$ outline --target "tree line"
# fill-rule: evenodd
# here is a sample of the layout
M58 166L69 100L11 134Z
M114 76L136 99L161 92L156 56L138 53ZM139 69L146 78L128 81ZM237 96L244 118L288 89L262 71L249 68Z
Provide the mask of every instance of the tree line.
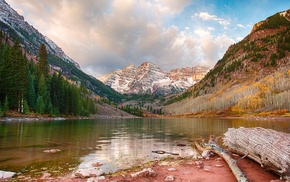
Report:
M60 72L51 71L47 59L48 55L44 43L40 46L37 59L38 61L34 62L33 59L29 60L27 58L26 53L18 41L12 41L2 32L0 32L0 116L6 116L9 110L13 110L25 114L29 114L32 112L39 114L47 114L51 116L63 115L86 116L96 113L96 108L93 96L81 83L73 83L65 79Z

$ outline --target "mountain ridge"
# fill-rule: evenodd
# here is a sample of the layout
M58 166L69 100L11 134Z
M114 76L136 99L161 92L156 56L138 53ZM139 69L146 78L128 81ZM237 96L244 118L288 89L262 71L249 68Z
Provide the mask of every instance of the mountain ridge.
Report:
M141 65L137 67L131 64L121 69L116 70L109 73L98 78L102 82L117 91L124 94L153 94L166 95L179 92L184 90L191 86L200 80L206 73L209 69L208 67L198 66L194 67L180 68L174 69L169 72L167 72L161 69L155 64L148 61L144 61Z
M191 87L186 91L168 100L164 109L167 113L184 114L192 114L214 112L226 112L238 114L257 111L258 112L284 109L289 110L290 86L289 88L290 77L290 22L288 17L290 17L290 10L286 10L275 14L262 21L255 24L250 34L246 36L242 41L230 46L224 55L200 82Z
M8 26L13 28L13 29L18 35L20 37L25 40L27 36L34 36L40 38L37 40L36 38L34 41L35 44L32 44L28 41L26 41L22 42L23 46L28 50L30 50L32 54L37 55L38 50L41 44L45 43L48 52L60 58L69 63L71 63L80 69L80 65L64 53L64 51L51 40L46 36L44 36L36 29L26 21L25 21L24 17L20 15L14 10L10 7L10 5L3 0L0 0L0 19L2 22L1 29L3 30L5 26L4 24ZM9 31L4 31L9 34Z

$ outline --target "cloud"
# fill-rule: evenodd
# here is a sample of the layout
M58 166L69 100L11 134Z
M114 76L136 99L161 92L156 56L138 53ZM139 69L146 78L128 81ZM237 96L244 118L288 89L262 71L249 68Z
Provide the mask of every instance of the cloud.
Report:
M197 17L202 18L200 19L208 21L211 20L218 22L221 25L226 26L230 24L230 21L225 19L220 18L215 15L211 15L207 12L198 12L200 13L195 13L194 16Z
M202 65L210 66L214 65L218 59L220 59L229 46L236 42L235 41L227 36L223 34L221 35L215 36L211 34L210 30L200 28L194 31L194 32L196 36L196 40L199 44L197 45L197 49L199 49L199 53L200 53L198 56L199 60L204 64Z
M244 28L245 28L245 26L241 24L237 24L237 27Z
M23 14L26 20L31 23L41 32L57 43L69 56L79 63L84 71L96 77L122 67L132 64L139 66L143 61L149 60L155 63L160 67L167 70L189 66L202 65L214 66L215 62L220 59L225 49L233 42L229 37L218 35L212 35L216 30L216 26L196 27L192 27L189 22L185 29L169 23L172 17L173 18L183 12L185 8L191 2L188 0L181 0L177 1L167 0L128 0L124 1L116 0L88 0L84 1L74 0L29 0L25 1L21 0L7 0L13 7L17 7ZM229 25L228 21L206 12L195 14L203 20L213 20L224 26Z

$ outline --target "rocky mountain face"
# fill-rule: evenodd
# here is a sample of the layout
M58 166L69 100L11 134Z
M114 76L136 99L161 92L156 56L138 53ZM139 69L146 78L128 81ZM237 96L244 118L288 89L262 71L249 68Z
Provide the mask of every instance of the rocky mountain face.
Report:
M66 78L74 81L75 82L81 82L85 86L96 94L102 97L108 98L112 101L118 102L123 99L123 96L112 89L108 87L98 80L89 75L88 75L81 70L79 64L66 55L62 49L51 40L47 37L43 35L26 21L25 21L23 16L20 15L7 4L4 0L0 0L0 31L4 32L10 38L14 40L18 40L24 49L27 53L27 58L33 58L34 61L37 56L40 46L44 43L48 52L48 61L52 69L56 71L60 71Z
M151 94L153 93L161 95L166 95L180 92L188 88L200 80L207 72L210 68L200 66L177 69L172 70L169 72L162 70L156 65L150 62L144 62L138 67L133 66L135 65L130 65L122 69L116 70L99 78L98 79L115 90L121 93L126 94L144 94L146 93Z
M23 16L20 15L8 5L5 1L6 0L0 0L0 27L2 31L3 31L11 37L14 38L20 38L20 40L25 49L31 51L31 54L37 55L38 51L39 48L42 43L45 43L48 52L53 55L67 62L72 64L78 68L80 68L79 64L77 63L64 53L62 49L59 47L51 40L48 37L44 36L36 29L27 22L25 21Z
M255 24L250 34L241 41L229 47L222 59L218 61L214 68L209 71L202 80L190 88L185 92L167 101L167 105L164 109L169 113L181 114L186 113L213 112L229 112L237 114L257 111L255 112L278 110L290 110L290 18L290 9L276 14L262 21Z

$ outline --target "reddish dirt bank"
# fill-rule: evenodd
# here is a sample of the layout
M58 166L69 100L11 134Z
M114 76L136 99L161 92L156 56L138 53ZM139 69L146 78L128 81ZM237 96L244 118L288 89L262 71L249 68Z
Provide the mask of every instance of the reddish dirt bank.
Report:
M108 175L105 180L100 180L106 182L112 181L125 182L133 181L144 182L155 182L166 181L170 181L170 179L174 179L175 182L201 182L224 181L235 182L236 180L230 169L227 165L224 160L218 157L214 157L207 160L199 160L203 162L191 160L175 160L169 161L157 162L149 166L152 170L156 172L156 176L150 176L131 177L131 174L135 173L132 171L124 172L121 174L113 177ZM278 176L270 172L266 171L253 161L249 159L244 159L239 162L239 166L246 175L250 182L258 182L275 180L280 181Z
M31 179L29 180L45 182L47 181L68 182L91 182L95 181L104 182L161 182L165 181L184 182L235 182L236 180L230 169L227 165L224 160L215 155L215 156L209 159L202 159L198 160L188 159L173 159L173 158L160 161L152 162L148 164L145 164L141 167L129 169L119 171L113 174L99 177L83 178L71 178L71 174L64 177L55 177L45 174L41 178L35 179ZM238 164L241 169L246 175L249 181L250 182L278 182L284 180L279 180L279 176L278 176L273 173L264 170L260 165L253 161L249 159L245 158L245 159L240 160ZM231 156L236 159L240 158L240 156ZM145 170L145 172L141 173L142 170ZM24 179L19 179L20 182Z

